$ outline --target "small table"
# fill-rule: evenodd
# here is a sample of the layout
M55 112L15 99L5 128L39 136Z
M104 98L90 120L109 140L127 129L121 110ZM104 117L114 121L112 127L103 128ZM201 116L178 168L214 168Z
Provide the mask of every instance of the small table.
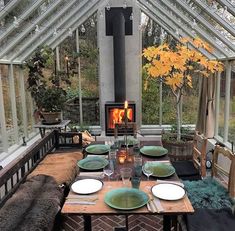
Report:
M56 129L60 131L62 130L60 129L65 129L66 132L66 128L69 123L70 123L70 120L62 120L61 122L57 124L53 124L49 125L48 124L44 124L41 122L33 126L35 128L39 128L40 134L42 138L46 135L45 134L46 129L51 129L49 130Z

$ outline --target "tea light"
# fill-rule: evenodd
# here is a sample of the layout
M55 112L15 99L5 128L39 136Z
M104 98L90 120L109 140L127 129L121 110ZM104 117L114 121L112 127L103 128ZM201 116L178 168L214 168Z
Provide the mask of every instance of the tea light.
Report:
M120 164L124 164L126 159L126 151L125 150L121 150L120 152L119 150L118 156L118 160Z

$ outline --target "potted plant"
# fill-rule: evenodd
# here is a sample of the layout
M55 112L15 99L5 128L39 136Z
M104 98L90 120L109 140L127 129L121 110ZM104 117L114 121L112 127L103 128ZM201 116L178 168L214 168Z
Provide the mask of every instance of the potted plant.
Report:
M204 41L199 38L191 39L186 38L182 38L178 44L173 44L163 43L157 47L153 46L147 48L143 50L143 55L147 60L144 68L147 72L148 78L161 78L162 82L169 86L175 98L176 114L176 125L175 129L176 135L176 141L180 143L182 136L181 138L182 126L181 124L182 120L182 116L180 108L180 104L182 96L185 92L186 88L192 88L192 78L196 76L200 76L207 77L215 72L223 70L223 65L221 62L214 60L209 60L198 50L201 48L206 50L210 52L212 51L211 47ZM196 49L189 49L188 45L190 41ZM167 134L169 140L172 138L172 135Z
M47 124L55 124L60 122L61 118L61 111L63 110L66 99L66 85L62 84L63 80L62 76L62 72L58 73L48 73L48 69L46 72L46 67L51 66L53 58L53 53L52 49L47 47L39 48L35 51L33 56L25 63L29 71L28 74L28 80L27 78L28 88L34 100L39 111L43 118L43 122ZM69 83L67 79L65 83Z

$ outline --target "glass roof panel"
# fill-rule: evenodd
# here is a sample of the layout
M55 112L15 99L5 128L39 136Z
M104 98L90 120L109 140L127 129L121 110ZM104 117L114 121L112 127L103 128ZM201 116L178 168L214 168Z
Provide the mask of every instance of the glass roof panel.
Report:
M37 46L40 42L49 44L55 39L52 39L54 31L65 34L69 26L79 26L78 21L71 23L69 22L75 18L70 16L76 9L76 13L85 10L79 4L85 3L87 8L91 8L93 3L97 3L106 4L106 0L66 0L62 1L56 0L12 0L8 1L0 0L0 59L11 60L21 56L22 58ZM235 0L150 0L140 0L136 1L144 12L148 11L150 17L154 19L161 26L175 37L183 36L192 37L198 36L212 45L215 49L213 54L218 58L235 57L235 8Z

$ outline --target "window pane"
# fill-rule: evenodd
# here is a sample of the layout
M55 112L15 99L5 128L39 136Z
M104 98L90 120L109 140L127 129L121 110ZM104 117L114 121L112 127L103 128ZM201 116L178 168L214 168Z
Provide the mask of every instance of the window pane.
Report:
M235 73L233 72L232 71L231 81L230 98L230 113L229 124L229 128L228 141L233 142L235 143Z
M197 76L196 75L193 79L193 88L187 88L182 100L183 100L182 111L182 123L183 125L190 124L196 124L197 117L198 113L198 106L199 100L198 102L199 92L199 77Z
M3 95L5 114L5 120L7 133L9 146L13 145L15 142L13 134L14 133L13 126L13 121L11 103L10 90L9 85L10 87L9 78L9 66L7 65L2 65L1 76L2 74L2 85Z
M163 92L162 96L163 100L162 110L163 114L162 117L162 121L163 125L172 124L170 125L176 124L176 109L175 105L176 103L175 99L176 100L170 88L165 84L163 84Z
M20 76L19 67L15 65L14 67L14 71L13 76L14 74L15 89L16 103L17 117L17 121L19 132L19 141L21 136L22 138L23 134L23 116L22 105L22 101L20 93Z
M226 75L224 71L223 73L221 73L220 91L220 95L219 112L219 118L218 125L219 123L218 130L218 135L222 137L224 137L224 118L225 102L225 89L226 79Z
M143 73L143 79L142 84L143 82L142 91L142 123L145 124L153 125L155 124L159 124L159 95L159 81L158 81L155 79L149 79L148 82L148 86L145 90L144 83L145 85L145 77L146 77Z

